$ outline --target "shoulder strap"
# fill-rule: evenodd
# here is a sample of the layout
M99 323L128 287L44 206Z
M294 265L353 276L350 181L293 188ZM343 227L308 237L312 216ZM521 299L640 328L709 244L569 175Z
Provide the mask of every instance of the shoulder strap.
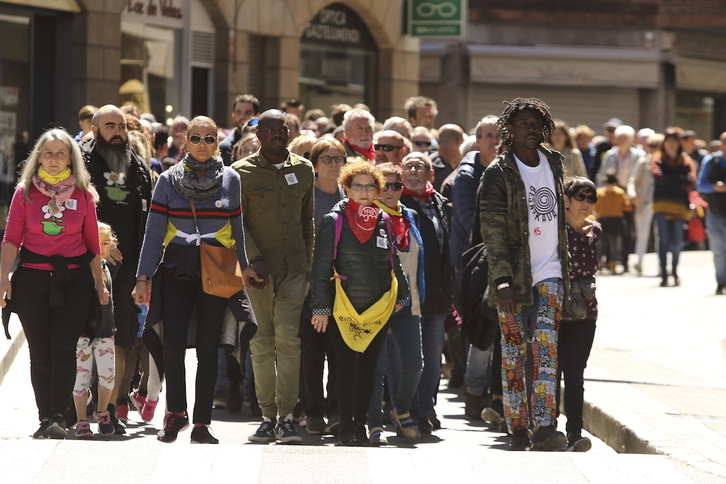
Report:
M393 257L393 252L395 249L395 239L393 235L393 231L392 222L390 217L385 211L381 211L384 220L386 225L388 237L389 247L389 258L391 265L393 271L395 267Z
M194 221L195 229L196 229L197 241L197 245L200 245L201 240L200 233L198 225L196 212L194 204L192 201L189 201Z

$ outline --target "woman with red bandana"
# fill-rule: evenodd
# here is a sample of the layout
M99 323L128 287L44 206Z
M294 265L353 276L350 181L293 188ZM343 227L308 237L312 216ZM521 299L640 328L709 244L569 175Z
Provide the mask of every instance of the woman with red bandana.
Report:
M408 299L409 291L394 245L392 219L373 203L384 189L385 180L381 172L367 162L348 162L341 171L339 182L349 198L338 203L323 219L317 233L311 275L311 288L312 326L319 332L329 331L338 366L336 388L340 417L340 431L336 445L369 445L365 424L379 355L385 339L391 312L400 310Z

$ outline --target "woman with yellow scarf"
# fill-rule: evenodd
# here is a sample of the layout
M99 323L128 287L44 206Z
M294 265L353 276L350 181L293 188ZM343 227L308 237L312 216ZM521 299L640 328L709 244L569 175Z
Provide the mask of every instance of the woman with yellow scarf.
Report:
M65 415L71 404L76 372L76 344L85 324L92 327L98 320L98 304L108 304L109 296L102 279L99 236L96 209L98 197L85 168L80 150L69 134L60 128L47 131L39 138L26 162L11 203L0 255L0 299L6 333L11 311L17 313L24 329L30 351L31 377L39 413L40 426L32 438L66 438ZM17 256L20 262L10 281L10 273Z

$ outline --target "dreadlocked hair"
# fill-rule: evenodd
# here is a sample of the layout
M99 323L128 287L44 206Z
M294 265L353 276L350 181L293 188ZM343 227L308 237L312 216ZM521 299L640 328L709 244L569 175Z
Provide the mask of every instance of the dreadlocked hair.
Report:
M548 140L552 132L555 128L554 122L551 115L549 106L538 98L516 98L511 101L503 101L506 107L498 119L496 125L501 134L502 142L507 145L511 144L511 134L507 127L515 116L519 113L525 110L533 110L539 113L543 121L543 136L544 140Z

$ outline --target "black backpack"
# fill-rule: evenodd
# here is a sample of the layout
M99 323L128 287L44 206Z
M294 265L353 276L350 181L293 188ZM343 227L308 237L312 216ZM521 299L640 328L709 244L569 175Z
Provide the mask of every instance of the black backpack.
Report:
M460 291L460 307L457 308L462 320L462 331L470 343L478 349L483 351L488 349L499 340L499 324L497 310L488 306L488 262L486 248L482 242L464 252L462 259L464 270L462 275Z

